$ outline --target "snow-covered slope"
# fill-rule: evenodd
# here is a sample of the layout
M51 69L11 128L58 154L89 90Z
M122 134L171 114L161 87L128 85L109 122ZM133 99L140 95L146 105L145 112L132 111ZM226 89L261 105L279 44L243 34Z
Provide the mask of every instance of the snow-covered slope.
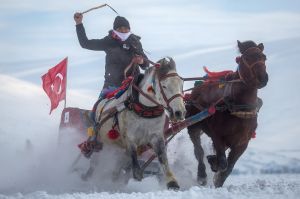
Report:
M233 172L235 174L260 174L258 173L267 174L294 173L300 173L300 157L293 157L294 153L299 155L299 151L287 151L277 152L279 151L272 152L268 152L252 148L248 148L247 152L241 157L236 167Z

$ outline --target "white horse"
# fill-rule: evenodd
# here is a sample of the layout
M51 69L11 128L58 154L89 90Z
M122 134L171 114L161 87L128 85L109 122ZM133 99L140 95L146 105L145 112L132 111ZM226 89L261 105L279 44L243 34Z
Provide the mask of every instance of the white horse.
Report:
M164 128L167 114L172 122L183 120L186 112L182 96L183 90L183 81L177 73L174 60L170 58L164 58L158 61L160 67L154 66L147 69L143 78L136 88L129 89L117 99L109 100L102 100L99 104L96 111L96 119L101 125L97 132L97 140L105 144L111 144L126 149L125 157L131 161L133 177L140 181L143 177L143 173L138 162L137 155L137 146L150 144L157 155L165 175L168 189L179 189L179 186L168 164L164 136ZM90 167L85 177L91 176L96 166L96 160L93 159L98 156L92 156ZM120 136L115 139L109 138L107 134L113 127L118 130ZM136 101L132 95L135 91L137 94ZM112 115L112 110L116 110L112 117L106 115ZM125 163L119 163L121 167Z

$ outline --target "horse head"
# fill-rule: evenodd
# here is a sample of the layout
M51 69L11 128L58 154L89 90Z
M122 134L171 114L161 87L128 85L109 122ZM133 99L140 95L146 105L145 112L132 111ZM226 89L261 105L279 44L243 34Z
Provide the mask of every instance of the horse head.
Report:
M156 82L154 88L157 98L163 106L165 106L168 111L170 119L175 122L179 121L184 119L186 111L183 99L183 81L181 77L177 73L176 69L176 65L173 59L169 57L165 57L167 58L160 59L157 63L160 65L155 67L156 73Z
M268 75L266 71L266 66L265 62L266 60L266 56L263 52L265 46L261 43L257 45L255 42L251 41L247 41L243 42L237 41L239 50L242 55L237 60L238 65L239 63L238 71L240 78L247 86L252 87L259 89L265 87L268 81Z

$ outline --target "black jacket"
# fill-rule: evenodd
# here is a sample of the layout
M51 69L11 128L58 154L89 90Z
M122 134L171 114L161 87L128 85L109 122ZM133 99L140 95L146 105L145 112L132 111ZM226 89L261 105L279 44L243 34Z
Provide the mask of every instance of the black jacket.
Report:
M112 36L112 31L109 31L109 35L101 39L89 39L87 38L83 24L78 24L80 25L76 25L76 29L79 42L82 48L85 48L91 50L101 51L105 51L106 55L105 74L105 80L103 88L107 88L108 86L112 86L119 87L124 79L124 71L126 67L130 64L132 59L135 54L142 55L144 58L144 64L140 67L144 69L150 65L147 60L147 56L144 54L140 40L140 37L133 34L131 34L127 40L123 42L119 40L114 39ZM126 74L140 74L138 66L133 68Z

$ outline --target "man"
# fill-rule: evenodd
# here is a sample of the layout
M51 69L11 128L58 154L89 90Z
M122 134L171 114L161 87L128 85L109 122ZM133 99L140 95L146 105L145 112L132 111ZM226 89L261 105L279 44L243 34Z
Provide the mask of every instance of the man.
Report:
M147 57L143 51L142 45L140 41L140 37L131 33L130 30L130 25L127 19L123 17L119 16L116 17L113 24L113 30L110 30L107 36L101 39L88 39L86 35L84 27L82 23L83 15L80 13L74 13L74 19L76 23L76 30L79 42L82 48L98 51L104 51L106 54L105 75L104 77L105 79L103 87L98 100L94 106L92 113L92 118L94 121L94 114L97 106L106 93L120 87L124 79L129 76L137 76L140 72L138 67L135 66L139 65L143 69L147 68L149 64ZM95 139L91 139L91 136L88 140L80 145L79 146L82 152L86 157L90 157L94 149L97 148L100 143L95 143Z
M76 29L79 42L81 46L86 49L100 51L104 51L106 54L105 75L105 79L103 89L107 89L110 87L119 87L126 76L139 74L139 67L131 67L127 72L126 69L131 63L140 65L141 68L144 69L149 66L148 60L146 56L143 51L139 36L135 35L130 32L130 25L127 19L123 17L119 16L116 17L113 24L113 30L110 30L108 36L101 39L88 39L86 35L84 27L82 23L83 15L79 13L75 13L74 18L76 25Z

